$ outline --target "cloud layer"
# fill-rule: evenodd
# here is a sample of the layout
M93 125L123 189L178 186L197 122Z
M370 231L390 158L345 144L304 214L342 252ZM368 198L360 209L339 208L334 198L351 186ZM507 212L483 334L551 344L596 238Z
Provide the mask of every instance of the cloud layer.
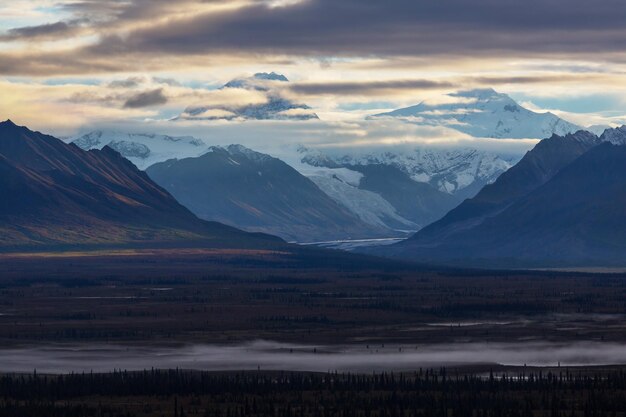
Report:
M309 104L317 115L330 122L360 120L367 115L417 103L429 97L467 88L491 87L524 101L537 110L550 110L579 124L620 123L626 119L626 51L622 48L626 37L626 9L620 0L585 1L581 0L421 0L178 0L17 0L0 6L0 83L8 87L0 99L0 116L33 121L35 114L57 126L78 128L90 124L171 119L190 106L207 103L218 108L255 103L265 99L252 91L241 94L218 92L216 88L234 78L271 70L287 73L292 82L279 92L294 102ZM575 113L555 106L556 97L577 103ZM614 105L610 110L596 111L595 97L604 97ZM66 116L63 121L44 116L61 112Z
M44 49L36 52L27 50L1 55L0 72L11 74L29 72L39 75L47 73L99 71L124 71L139 62L128 62L130 56L143 56L142 66L159 69L172 63L155 56L240 56L246 54L281 56L353 57L374 56L517 56L592 56L604 59L624 60L623 42L626 37L626 10L620 0L585 1L581 0L448 0L444 2L404 0L351 0L251 1L185 0L173 3L162 0L96 1L61 1L57 7L71 17L66 20L8 29L0 38L2 42L58 40L70 36L90 38L85 42L77 42L75 46L54 51ZM27 58L33 65L22 66Z

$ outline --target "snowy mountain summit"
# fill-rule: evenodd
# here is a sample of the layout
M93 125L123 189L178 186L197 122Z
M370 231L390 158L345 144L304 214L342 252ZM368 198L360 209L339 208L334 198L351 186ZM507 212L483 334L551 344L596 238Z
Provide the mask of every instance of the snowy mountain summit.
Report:
M284 75L273 72L269 73L261 73L256 73L251 77L241 78L237 78L230 81L223 86L223 88L238 88L255 89L263 91L267 91L270 86L268 83L264 83L264 81L290 82Z
M233 79L224 85L220 90L239 89L260 92L265 96L265 101L261 103L223 104L215 104L207 105L201 104L187 107L178 119L190 120L247 120L251 119L262 120L300 120L319 119L309 106L291 101L283 96L280 90L289 80L283 74L272 73L257 73L250 77Z
M613 128L609 128L604 131L602 135L600 135L600 140L603 142L608 142L614 145L626 145L626 125L622 125L621 127Z
M554 134L561 135L578 131L581 127L562 119L550 112L538 113L524 108L506 94L499 93L492 89L475 89L448 94L432 102L427 100L417 105L371 116L372 118L385 117L390 117L402 119L408 122L434 126L445 126L475 137L520 139L524 138L537 139L548 138Z

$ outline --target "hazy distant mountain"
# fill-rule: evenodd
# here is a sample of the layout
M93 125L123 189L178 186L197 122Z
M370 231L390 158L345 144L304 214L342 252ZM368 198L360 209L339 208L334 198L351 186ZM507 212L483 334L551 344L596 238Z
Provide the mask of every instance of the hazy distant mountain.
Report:
M347 209L341 206L319 189L314 183L280 160L238 145L232 145L226 148L212 147L201 157L167 161L151 166L147 171L151 178L169 191L183 204L201 218L219 221L251 231L262 231L278 235L287 239L305 242L328 240L386 236L385 229L365 223Z
M206 105L201 104L187 107L178 119L209 120L255 119L260 120L272 119L281 120L299 120L318 119L317 115L305 104L294 102L282 96L280 89L283 83L290 82L283 74L272 73L257 73L251 77L234 79L224 85L221 89L236 89L253 90L264 93L267 102L259 104L232 105L228 104Z
M506 94L498 93L492 89L476 89L449 94L442 99L431 102L427 100L417 105L376 115L372 117L393 117L420 124L452 128L475 137L500 138L530 138L541 139L549 137L554 134L563 135L580 130L581 127L566 121L551 113L536 113L521 106Z
M626 251L626 212L623 208L626 201L626 146L617 146L588 132L578 132L564 137L554 136L541 142L514 167L501 176L494 184L487 186L473 199L466 201L439 221L422 230L405 242L381 250L391 255L423 261L468 264L477 266L580 265L608 265L623 264ZM615 141L620 130L613 132Z
M66 144L56 138L35 132L7 121L0 124L0 194L6 197L0 201L0 250L27 250L41 248L135 246L191 245L241 247L260 247L281 243L277 238L264 235L252 235L222 224L200 220L112 148L106 146L101 150L85 151L71 144Z
M176 137L165 135L138 133L127 133L97 130L80 136L71 142L85 150L100 149L107 146L115 150L135 164L139 169L144 169L153 164L174 157L178 158L196 156L206 151L208 147L202 140L189 136Z

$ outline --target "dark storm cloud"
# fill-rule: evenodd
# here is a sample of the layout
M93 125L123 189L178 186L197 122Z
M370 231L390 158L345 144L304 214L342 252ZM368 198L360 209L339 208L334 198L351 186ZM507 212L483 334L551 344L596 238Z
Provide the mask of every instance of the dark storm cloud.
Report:
M577 73L569 74L547 75L515 76L497 76L471 77L465 78L466 82L477 84L488 85L515 84L543 84L566 83L587 82L602 78L599 74L600 72L595 74L591 73Z
M84 27L100 37L94 44L67 51L52 52L23 50L18 54L0 53L0 74L39 75L70 73L126 71L135 69L139 62L145 70L164 68L169 58L181 58L187 56L191 59L230 56L260 61L274 57L308 56L318 59L328 57L418 57L425 59L438 56L483 58L517 56L620 60L617 54L624 54L626 43L626 8L621 0L389 0L307 0L275 8L260 0L239 8L215 9L182 15L175 11L191 10L201 3L220 3L224 1L181 0L174 8L170 0L83 1L64 4L64 9L73 13L75 18L88 20ZM61 34L72 29L73 24L60 22L39 27L15 29L3 36L41 36L46 33ZM181 60L179 66L189 63Z
M558 74L560 75L514 76L470 77L461 77L447 81L436 81L420 79L408 80L373 81L334 82L296 83L289 87L294 93L306 95L355 95L388 94L394 91L405 92L409 90L434 90L463 88L469 86L496 86L504 84L548 84L568 82L583 82L593 80L597 74Z
M491 51L505 52L551 52L566 53L622 51L626 40L626 10L622 1L608 0L593 2L578 0L445 0L394 0L382 2L377 0L308 0L294 5L274 8L258 4L226 12L202 14L182 20L174 20L132 33L127 37L109 37L93 48L91 52L103 53L152 51L179 54L194 54L222 51L251 51L261 53L315 55L369 55L467 54Z
M413 89L426 90L448 88L452 88L454 84L447 82L438 82L419 79L421 80L402 80L371 82L361 82L357 81L353 82L306 83L294 85L291 90L297 93L312 95L323 95L327 94L331 95L342 94L365 94L378 91L401 90Z
M145 78L141 77L131 77L121 80L116 80L112 81L107 85L111 88L131 88L136 87L140 85L145 82Z
M167 98L164 94L162 89L155 89L157 90L146 91L133 96L127 99L124 105L125 108L139 108L163 104L167 103Z
M74 22L59 22L41 25L16 28L10 30L3 34L0 34L0 41L7 41L24 40L38 38L56 38L69 35L75 31L78 27L78 21Z

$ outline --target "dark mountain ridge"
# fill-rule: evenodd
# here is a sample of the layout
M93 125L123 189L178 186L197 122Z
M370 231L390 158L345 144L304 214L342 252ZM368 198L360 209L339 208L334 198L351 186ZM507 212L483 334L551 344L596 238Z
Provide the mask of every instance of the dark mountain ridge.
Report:
M84 151L74 145L68 145L53 137L18 126L9 120L0 124L0 194L5 196L0 204L0 250L69 247L86 245L95 246L204 244L221 246L262 245L280 242L278 238L262 235L252 235L218 223L201 221L179 203L166 191L157 185L143 172L111 148L106 147L101 150Z
M363 222L324 193L313 182L279 159L251 150L240 145L231 145L226 148L214 147L202 156L162 162L149 167L146 171L151 178L166 189L200 218L218 221L252 231L261 231L278 235L286 239L306 242L326 240L384 236L386 232Z
M586 132L579 132L562 137L554 136L542 141L515 166L501 176L494 184L487 186L474 198L464 202L439 221L422 230L406 241L383 249L387 255L426 262L488 267L599 266L623 266L626 262L626 157L626 146L611 143L621 143L615 131L609 141Z
M531 150L514 166L500 175L494 183L486 185L476 196L463 202L438 221L433 223L421 230L409 240L422 242L432 244L442 239L447 239L456 232L474 227L485 219L498 213L515 201L552 178L557 172L600 142L596 136L586 131L580 131L564 136L555 135L541 141Z

